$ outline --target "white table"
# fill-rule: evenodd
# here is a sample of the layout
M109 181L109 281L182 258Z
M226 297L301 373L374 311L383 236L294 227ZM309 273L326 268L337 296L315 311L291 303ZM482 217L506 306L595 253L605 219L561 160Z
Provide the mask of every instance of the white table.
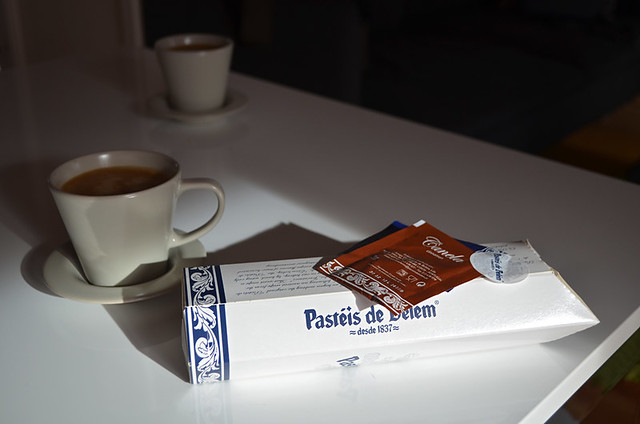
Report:
M150 422L309 423L352 422L543 423L640 325L640 223L640 187L398 119L374 113L240 75L232 75L231 86L249 96L247 108L219 125L189 126L154 118L145 114L145 101L162 86L154 59L150 52L132 52L107 58L68 59L0 72L0 277L0 422ZM180 309L178 293L139 303L105 306L72 301L52 295L42 281L42 266L47 255L65 239L65 232L46 187L47 173L62 161L81 154L120 148L153 149L172 155L184 166L184 175L216 177L226 189L228 207L219 226L202 240L211 263L319 255L334 251L341 243L358 240L397 220L409 223L421 218L454 236L477 242L529 239L545 260L559 271L602 321L594 328L548 344L495 351L200 386L188 384L180 346ZM176 226L187 229L201 221L208 198L186 197L178 210Z

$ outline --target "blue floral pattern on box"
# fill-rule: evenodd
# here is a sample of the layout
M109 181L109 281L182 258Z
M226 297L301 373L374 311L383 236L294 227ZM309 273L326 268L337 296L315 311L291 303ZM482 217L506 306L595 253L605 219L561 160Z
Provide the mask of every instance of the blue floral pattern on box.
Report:
M189 300L188 304L195 306L198 305L210 305L218 303L218 296L214 276L214 270L212 266L207 266L205 267L196 267L185 269L185 278L187 294Z
M226 329L224 304L220 304L219 287L220 282L216 280L215 267L197 267L185 269L185 322L187 334L190 374L191 382L197 384L228 379L226 340Z

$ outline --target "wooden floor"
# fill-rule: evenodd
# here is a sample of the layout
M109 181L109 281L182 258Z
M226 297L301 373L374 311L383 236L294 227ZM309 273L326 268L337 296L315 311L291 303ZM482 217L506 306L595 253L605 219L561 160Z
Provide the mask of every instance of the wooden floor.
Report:
M564 416L570 416L575 423L588 424L640 424L640 329L581 387L563 407Z
M640 96L620 108L572 134L545 152L543 156L565 163L640 184Z

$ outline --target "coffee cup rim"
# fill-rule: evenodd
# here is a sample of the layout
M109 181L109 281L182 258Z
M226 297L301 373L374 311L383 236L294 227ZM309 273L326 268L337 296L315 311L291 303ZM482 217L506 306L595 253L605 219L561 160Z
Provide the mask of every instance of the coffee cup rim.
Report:
M233 40L229 37L222 35L210 33L184 33L182 34L175 34L166 36L159 39L154 43L154 49L157 51L170 51L176 54L188 54L213 52L218 51L233 44ZM223 43L219 47L203 50L188 51L170 50L175 47L203 42Z
M83 198L106 198L128 197L151 190L164 185L180 176L180 167L177 161L171 157L159 152L148 150L108 150L80 156L70 159L57 166L49 175L48 182L49 189L53 192L68 196ZM167 170L171 175L167 180L162 183L144 190L130 192L130 193L97 196L72 193L62 190L62 186L68 181L76 176L95 169L110 167L112 166L139 166ZM129 164L127 160L117 164L109 163L109 157L124 158L128 156L138 156L143 155L148 158L154 157L159 160L164 162L165 166L157 167L147 164L141 164L132 160ZM91 161L92 166L83 166L87 161Z

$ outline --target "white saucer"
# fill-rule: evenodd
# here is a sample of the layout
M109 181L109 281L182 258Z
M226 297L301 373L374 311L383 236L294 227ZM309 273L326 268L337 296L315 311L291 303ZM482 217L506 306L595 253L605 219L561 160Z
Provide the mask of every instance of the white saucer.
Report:
M194 113L183 112L171 108L167 99L166 94L158 94L152 97L148 101L148 106L152 113L159 117L178 121L190 124L197 124L212 123L227 117L243 108L247 104L248 100L246 96L234 90L229 90L223 106L210 112Z
M46 285L55 293L62 297L83 302L103 304L117 304L141 301L163 294L171 290L181 281L183 267L195 265L189 259L203 258L207 255L204 247L198 240L173 249L170 255L171 268L168 272L156 279L142 283L128 286L116 287L106 287L96 286L88 283L74 262L58 250L54 250L49 256L44 264L43 273Z

